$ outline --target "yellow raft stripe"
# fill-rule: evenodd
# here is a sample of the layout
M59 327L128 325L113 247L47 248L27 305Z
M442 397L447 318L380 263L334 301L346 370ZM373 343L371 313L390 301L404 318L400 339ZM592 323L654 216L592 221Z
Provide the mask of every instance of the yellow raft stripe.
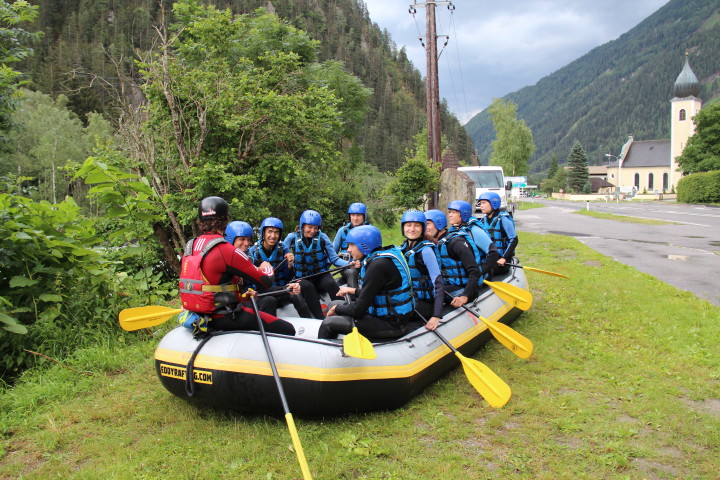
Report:
M438 339L440 343L437 347L411 363L399 365L356 367L339 367L328 368L294 364L276 363L279 375L284 378L292 378L323 382L403 378L407 378L417 374L439 360L448 353L448 347ZM272 371L268 362L236 358L221 357L198 354L195 360L194 368L206 370L222 371L272 376ZM160 348L155 351L155 360L178 365L186 365L191 357L190 353ZM473 339L487 329L486 325L481 322L449 341L455 348L459 348ZM502 313L503 308L496 312L488 319L492 321L503 316L505 312L513 308L504 304L507 309Z

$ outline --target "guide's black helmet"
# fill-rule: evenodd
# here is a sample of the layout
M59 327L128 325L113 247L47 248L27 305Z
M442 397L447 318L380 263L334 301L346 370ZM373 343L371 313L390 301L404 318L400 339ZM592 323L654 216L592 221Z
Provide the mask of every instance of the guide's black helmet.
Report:
M214 196L203 198L200 203L198 215L200 220L211 219L228 219L229 207L226 201L220 197Z

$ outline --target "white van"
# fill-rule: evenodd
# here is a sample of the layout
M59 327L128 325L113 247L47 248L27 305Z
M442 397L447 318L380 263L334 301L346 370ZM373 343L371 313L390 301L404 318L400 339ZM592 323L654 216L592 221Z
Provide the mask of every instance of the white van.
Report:
M477 202L478 197L483 193L488 192L495 192L501 197L501 210L505 210L512 214L512 202L509 206L507 201L510 189L512 188L512 182L506 182L502 167L498 166L471 166L469 167L459 167L458 170L464 173L474 181L475 185L475 189L476 211L479 211L479 202Z

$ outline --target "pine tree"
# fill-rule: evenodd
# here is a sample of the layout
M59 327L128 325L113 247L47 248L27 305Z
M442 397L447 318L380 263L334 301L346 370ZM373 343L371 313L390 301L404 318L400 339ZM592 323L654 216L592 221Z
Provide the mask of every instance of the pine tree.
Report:
M580 192L589 180L589 173L587 156L580 142L576 140L568 157L568 164L569 168L568 175L568 185L571 190L575 192Z
M547 177L548 179L552 179L555 175L557 172L558 168L558 164L557 159L555 155L553 155L549 166L547 172Z

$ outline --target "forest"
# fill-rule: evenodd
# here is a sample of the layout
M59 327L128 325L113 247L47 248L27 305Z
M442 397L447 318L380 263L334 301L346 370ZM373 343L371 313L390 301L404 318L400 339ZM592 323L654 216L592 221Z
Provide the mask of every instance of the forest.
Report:
M175 298L180 251L197 232L194 224L199 198L220 194L231 204L231 215L255 225L271 214L294 226L301 211L310 207L323 213L323 228L330 232L344 221L349 203L366 201L372 222L394 222L398 206L418 200L397 182L413 183L422 176L431 186L433 166L419 160L424 154L424 88L422 77L387 35L370 22L363 1L293 2L247 2L70 1L4 2L0 39L6 76L1 78L2 148L0 159L2 234L9 244L1 250L0 295L0 378L11 382L36 360L37 353L59 358L78 347L100 342L125 342L131 339L117 332L117 313L123 308L161 303ZM457 120L443 106L444 143L465 159L470 151L470 141Z
M574 143L578 141L584 146L591 165L601 165L607 153L617 154L630 134L638 141L670 138L670 104L675 80L682 69L686 50L692 68L703 86L700 96L705 104L720 96L720 2L701 0L672 0L655 13L615 40L594 49L582 57L539 81L536 85L526 87L502 98L516 102L518 115L532 130L537 148L530 160L530 170L535 173L546 171L554 156L563 164ZM487 109L471 119L465 126L478 149L481 162L490 158L490 145L495 135Z

